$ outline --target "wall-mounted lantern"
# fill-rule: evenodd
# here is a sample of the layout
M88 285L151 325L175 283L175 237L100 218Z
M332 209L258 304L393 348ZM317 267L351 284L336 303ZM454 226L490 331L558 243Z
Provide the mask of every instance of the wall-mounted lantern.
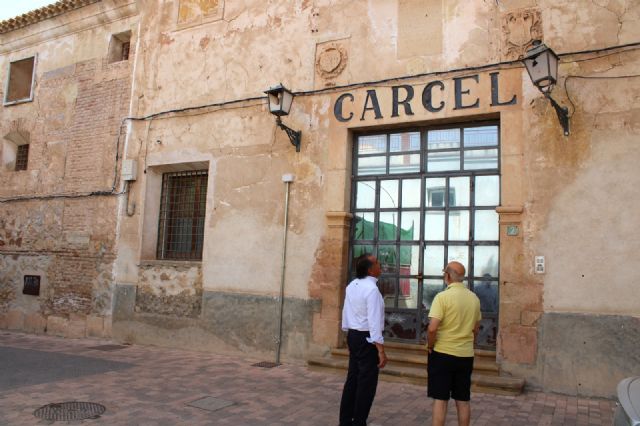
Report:
M296 152L300 152L301 136L301 131L296 131L283 124L280 117L288 115L293 101L294 96L292 92L285 88L281 83L276 86L272 87L264 92L268 95L269 111L276 116L276 124L287 133L291 143L296 147Z
M525 66L533 83L551 103L557 114L559 121L563 128L565 137L569 135L569 122L568 109L559 105L550 95L557 81L557 77L559 58L551 48L550 48L538 40L533 42L533 47L528 50L523 60Z

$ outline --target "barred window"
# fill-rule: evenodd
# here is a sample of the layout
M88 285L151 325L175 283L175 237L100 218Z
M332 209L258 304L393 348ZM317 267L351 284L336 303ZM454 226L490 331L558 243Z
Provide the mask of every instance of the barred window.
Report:
M207 186L208 170L163 173L159 224L157 250L157 259L201 260L202 254Z
M29 149L29 144L18 145L17 149L15 167L15 171L27 170L28 157Z

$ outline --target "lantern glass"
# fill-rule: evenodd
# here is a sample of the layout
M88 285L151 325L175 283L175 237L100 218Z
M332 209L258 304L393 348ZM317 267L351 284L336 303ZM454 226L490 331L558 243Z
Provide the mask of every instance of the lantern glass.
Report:
M523 60L532 81L537 88L543 92L550 92L557 81L558 57L552 50L543 44L536 46L527 52L527 56Z
M271 113L277 116L284 116L288 115L292 104L293 98L293 94L281 84L270 89L265 92L268 96L269 108Z

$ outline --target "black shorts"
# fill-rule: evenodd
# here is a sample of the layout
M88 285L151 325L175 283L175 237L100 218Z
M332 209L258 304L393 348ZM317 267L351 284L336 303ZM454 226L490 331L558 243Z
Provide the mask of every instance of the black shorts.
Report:
M428 396L435 399L442 400L448 400L451 398L458 401L470 401L471 374L473 369L473 357L459 357L433 351L429 354L427 367L428 371Z

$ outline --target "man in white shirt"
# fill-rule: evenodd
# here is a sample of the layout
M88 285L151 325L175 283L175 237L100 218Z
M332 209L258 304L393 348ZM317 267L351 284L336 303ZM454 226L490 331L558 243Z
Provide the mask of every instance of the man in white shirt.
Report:
M343 390L340 409L340 426L365 426L377 387L379 369L386 365L387 359L384 349L384 340L382 334L384 327L384 302L381 294L377 286L377 280L381 272L380 265L376 257L370 254L364 254L356 260L356 278L347 286L342 318L342 329L347 332L347 342L349 350L349 364L347 377Z

